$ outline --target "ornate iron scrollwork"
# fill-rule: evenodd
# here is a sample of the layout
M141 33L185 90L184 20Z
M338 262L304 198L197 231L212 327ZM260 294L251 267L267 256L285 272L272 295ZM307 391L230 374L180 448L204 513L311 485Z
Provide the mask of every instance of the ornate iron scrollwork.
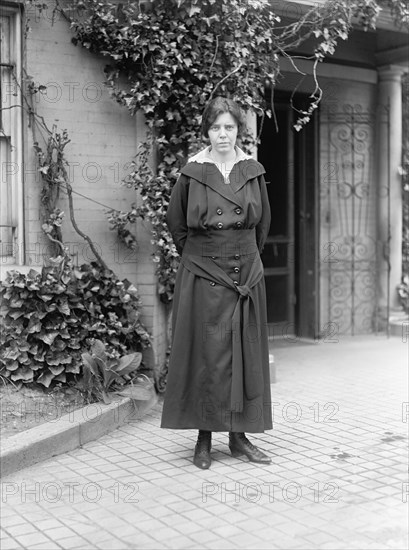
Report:
M327 322L336 323L340 334L353 334L373 332L377 323L377 291L379 263L376 235L377 200L387 200L388 194L387 184L382 192L377 187L374 175L375 143L375 113L365 111L359 106L345 105L342 111L329 110L321 114L321 125L325 147L322 151L325 160L324 165L325 176L321 182L321 286L327 289L325 303L322 314Z

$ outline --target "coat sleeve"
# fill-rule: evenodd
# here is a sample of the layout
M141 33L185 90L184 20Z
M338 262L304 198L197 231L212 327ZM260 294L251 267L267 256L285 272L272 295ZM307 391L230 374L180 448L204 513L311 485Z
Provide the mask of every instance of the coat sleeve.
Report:
M266 239L267 239L271 221L271 213L267 189L265 179L263 175L260 175L258 179L259 180L261 196L262 208L262 215L260 221L256 227L256 235L257 245L260 253L262 253Z
M166 217L167 224L177 250L180 255L182 254L184 244L188 233L187 220L187 207L188 199L189 179L186 175L182 174L177 181L172 190Z

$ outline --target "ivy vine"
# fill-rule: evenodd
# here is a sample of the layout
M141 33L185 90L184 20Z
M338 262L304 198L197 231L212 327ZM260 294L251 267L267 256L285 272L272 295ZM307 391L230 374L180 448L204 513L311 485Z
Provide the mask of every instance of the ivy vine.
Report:
M1 315L2 329L0 333L0 378L17 384L37 382L48 388L52 383L76 383L81 374L81 352L88 350L96 338L104 339L110 359L115 362L130 351L140 353L151 345L151 338L140 318L141 301L136 287L126 280L121 281L106 264L89 236L84 233L77 224L73 199L74 191L70 181L65 149L70 142L67 130L58 131L55 125L50 130L44 118L36 112L33 96L46 92L46 86L35 84L31 76L24 72L27 88L22 90L13 66L10 73L21 93L23 104L5 108L22 108L27 113L37 159L37 168L41 176L42 186L40 194L41 204L42 229L53 246L52 252L39 272L32 270L26 275L14 270L7 273L6 279L0 282ZM95 262L75 267L63 240L62 229L64 213L58 206L61 193L66 193L70 219L74 229L88 244L96 258ZM142 368L151 375L150 371L143 363ZM41 3L41 9L46 9L46 5ZM27 17L25 28L29 30Z
M150 2L130 2L118 4L107 0L76 0L76 6L82 17L72 20L73 42L110 59L105 69L106 83L113 98L132 113L143 112L149 130L147 139L142 143L134 161L133 170L123 183L140 191L141 203L127 212L109 211L110 228L116 230L120 239L131 248L136 246L136 239L126 226L140 217L152 223L153 260L157 263L158 291L163 302L168 303L172 300L178 257L164 220L171 189L187 156L203 146L200 136L200 115L209 99L219 94L234 98L246 112L251 111L262 117L274 116L273 93L280 76L281 59L289 59L297 71L302 74L297 65L300 57L292 54L307 38L313 41L312 54L304 57L313 61L314 87L311 91L309 108L302 110L291 102L298 115L296 131L306 125L323 97L316 73L317 65L334 52L339 40L347 40L354 21L358 21L365 30L374 28L381 6L374 0L339 1L332 0L309 10L292 23L284 25L267 0L154 0ZM409 12L405 3L389 0L389 6L401 14ZM258 139L247 135L242 146L246 148L253 146ZM266 97L265 89L272 89L271 97ZM156 161L155 169L151 168L152 155Z
M139 191L140 201L125 213L110 209L108 216L110 227L129 248L137 248L136 238L128 227L139 218L150 222L154 250L153 259L157 266L158 292L163 302L171 303L178 256L165 222L165 216L172 187L186 158L203 146L199 133L200 115L209 99L217 95L230 96L246 111L251 111L262 117L274 117L274 89L280 78L281 60L289 60L302 79L304 75L298 67L299 56L293 54L306 39L313 44L310 56L314 82L308 109L300 110L291 98L291 104L298 114L295 130L301 130L307 124L323 97L317 76L317 65L334 53L339 40L347 40L354 21L358 21L365 30L374 28L381 7L388 6L399 27L409 27L409 9L407 1L330 0L303 13L293 23L283 24L267 0L165 0L114 2L106 0L72 0L68 3L55 0L52 5L36 0L26 0L25 5L47 13L52 25L59 12L71 23L74 34L73 42L107 58L106 83L114 100L127 108L132 115L139 111L144 114L148 132L135 157L132 170L122 183ZM71 186L66 175L64 148L70 142L65 131L50 130L23 94L34 132L36 124L46 130L45 151L34 138L43 185L42 194L43 228L58 253L56 264L44 269L42 274L32 274L23 281L14 273L1 291L9 303L11 315L8 321L8 334L4 332L0 365L11 379L28 381L36 378L46 385L78 372L78 367L57 367L53 362L62 349L70 348L68 357L79 353L82 344L97 332L108 340L114 354L123 353L128 347L149 347L149 336L138 318L139 302L136 294L131 301L130 294L96 254L99 265L85 266L75 271L65 251L61 233L63 213L57 206L60 190L67 192L71 220L75 229L85 240L89 239L76 225ZM60 312L47 305L49 285L58 293ZM106 295L106 310L102 311L99 298L94 304L95 280ZM88 316L77 326L72 323L72 311L79 311L85 303ZM240 145L246 150L257 144L258 138L247 134ZM29 82L29 97L46 89ZM46 333L52 326L62 333L50 341ZM61 332L67 322L82 334ZM26 312L24 304L30 293L34 309ZM12 344L17 325L20 339L17 345ZM30 19L25 15L25 35L29 33ZM39 311L48 324L37 322ZM79 300L78 287L85 291ZM37 362L33 370L31 354ZM272 90L267 98L265 90Z

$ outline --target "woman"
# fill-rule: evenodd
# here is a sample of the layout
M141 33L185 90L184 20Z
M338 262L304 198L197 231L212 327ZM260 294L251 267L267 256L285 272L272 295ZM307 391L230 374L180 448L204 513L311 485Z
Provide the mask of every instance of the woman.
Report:
M229 99L218 97L209 102L202 116L202 132L211 144L188 161L172 191L167 217L168 226L181 259L176 279L173 312L173 341L161 427L175 429L198 429L199 433L194 455L194 465L205 470L211 466L211 431L229 431L229 446L233 456L245 455L252 462L270 463L271 459L248 441L244 432L259 433L272 428L265 287L260 256L270 225L270 210L262 165L236 147L236 141L245 128L244 116L237 104Z

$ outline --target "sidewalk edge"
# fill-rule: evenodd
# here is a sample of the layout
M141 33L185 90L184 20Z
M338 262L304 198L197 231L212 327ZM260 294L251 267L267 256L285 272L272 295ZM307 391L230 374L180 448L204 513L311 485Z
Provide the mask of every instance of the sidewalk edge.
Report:
M116 401L108 405L101 403L93 403L62 416L56 421L45 423L12 436L2 442L0 453L0 478L12 474L22 469L60 454L70 451L98 438L125 424L139 419L153 408L158 400L157 393L153 390L151 398L147 401L137 401L127 398Z

